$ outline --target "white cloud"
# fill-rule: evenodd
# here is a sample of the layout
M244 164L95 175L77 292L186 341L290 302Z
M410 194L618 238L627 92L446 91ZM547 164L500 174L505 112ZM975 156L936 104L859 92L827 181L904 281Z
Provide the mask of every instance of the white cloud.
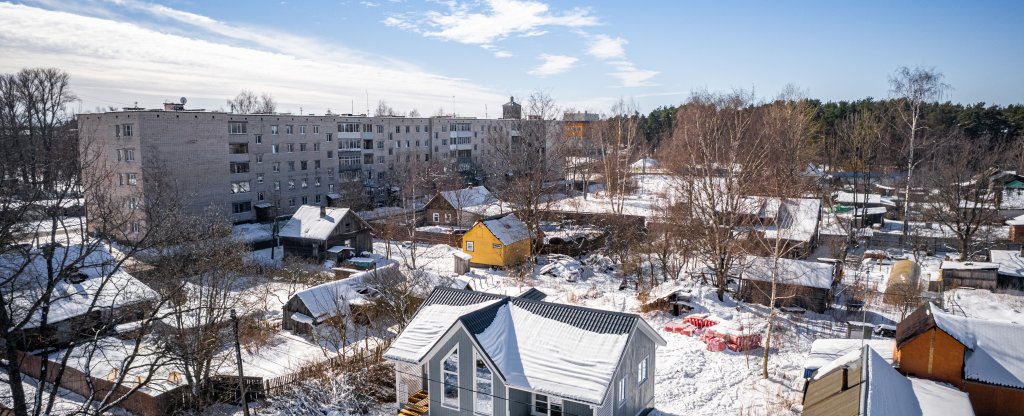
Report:
M615 72L609 74L619 79L622 87L643 87L657 85L650 80L660 72L658 71L638 69L634 64L624 60L620 61L613 61L609 63L616 68Z
M381 4L369 1L361 1L360 4L362 4L364 6L372 8L379 7L380 5Z
M600 59L622 59L626 56L624 46L628 41L619 37L612 37L607 35L599 34L590 38L589 42L588 54Z
M371 100L384 99L397 108L432 108L451 101L452 91L458 91L459 100L468 104L465 108L484 107L484 103L504 103L504 97L470 82L427 72L409 63L391 60L368 59L362 54L318 40L227 25L205 17L158 6L132 3L165 17L215 35L208 39L187 35L197 31L179 27L172 31L151 29L137 24L140 19L122 19L88 16L0 2L0 14L5 18L0 28L0 72L12 72L26 66L55 66L70 72L73 88L83 99L83 108L109 104L126 105L138 100L140 105L154 107L163 99L187 96L195 107L217 108L242 88L273 93L285 110L297 111L301 105L306 112L349 111L352 102L364 102L368 90ZM232 39L250 41L231 45ZM273 47L272 37L279 37Z
M493 55L497 58L509 58L513 56L511 52L500 50L493 52Z
M543 54L538 57L544 61L541 65L528 72L533 75L542 76L554 75L566 72L573 67L578 60L578 58L562 55Z
M428 11L421 15L403 15L391 16L383 21L387 25L422 34L423 36L472 45L489 45L511 36L522 36L527 37L543 35L548 27L578 28L597 25L599 20L587 9L575 8L563 13L552 12L549 5L538 1L528 0L486 0L481 11L475 4L468 3L448 2L448 10L444 12L436 11ZM411 23L423 21L428 28L424 30Z

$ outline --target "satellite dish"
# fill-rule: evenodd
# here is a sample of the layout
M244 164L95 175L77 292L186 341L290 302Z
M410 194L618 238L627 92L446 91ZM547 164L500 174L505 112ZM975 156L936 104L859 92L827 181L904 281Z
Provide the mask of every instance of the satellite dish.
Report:
M180 103L183 105L185 105L187 103L187 99L185 97L181 97L180 99Z

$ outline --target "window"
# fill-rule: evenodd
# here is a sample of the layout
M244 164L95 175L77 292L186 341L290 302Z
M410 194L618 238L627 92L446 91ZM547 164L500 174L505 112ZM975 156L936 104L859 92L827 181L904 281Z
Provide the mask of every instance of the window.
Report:
M320 131L320 126L318 125L314 125L313 128L313 132L314 134L318 134ZM328 134L328 140L326 141L330 141L330 134Z
M255 143L258 144L262 144L262 135L255 135Z
M328 177L333 177L333 168L328 168L326 173Z
M472 241L467 241L466 244L466 248L465 248L467 252L473 252L474 250L474 242Z
M257 195L257 200L259 201L263 201L265 200L265 196L264 192L258 192Z
M502 245L497 243L493 243L495 244L492 244L492 248L495 249L501 249L502 247Z
M296 205L296 201L294 197L289 199L289 207L294 207Z
M276 181L275 180L273 189L276 191L281 190L280 181Z
M443 386L442 406L459 409L459 355L457 347L445 358L442 364L443 374Z
M272 154L276 154L280 152L279 145L280 144L272 144L271 147L271 152Z
M300 161L300 169L303 170L308 170L308 162L306 161Z
M244 134L247 132L246 126L246 122L229 122L229 134Z
M318 195L315 195L315 202L316 204L320 204L322 199L320 194L316 194Z
M382 141L378 141L377 140L376 145L378 149L383 149L384 147L384 142Z
M264 178L264 174L260 173L261 174L257 174L257 182L259 183L263 183Z
M625 389L626 385L625 381L625 377L623 377L618 380L617 387L617 402L620 407L625 404Z
M421 128L421 126L417 125L415 128L415 132L418 133L420 132Z
M229 154L244 154L248 153L248 143L233 143L229 145Z
M314 169L320 169L321 167L321 161L319 160L314 160Z
M316 177L314 180L314 185L317 187L321 186L321 182L320 177Z
M410 126L405 126L405 131L406 133L410 133Z
M293 161L288 161L288 171L295 171L295 162Z
M475 389L474 413L480 415L489 416L493 414L493 374L484 361L478 354L475 354L474 383Z
M246 201L244 202L238 202L232 203L232 212L235 214L250 212L252 208L250 203L252 202Z
M439 217L440 217L439 213L436 212L432 214L432 221L436 223L437 222L439 222Z
M328 159L332 159L333 157L333 152L332 150L328 150L327 153L327 157Z
M129 225L129 232L132 233L138 233L141 231L141 227L139 222L131 222Z
M383 132L383 125L376 125L376 132L380 134L384 133Z
M249 162L230 162L230 171L232 174L243 173L249 173Z
M313 151L319 151L320 149L320 143L314 143L313 146Z
M273 162L272 165L272 171L275 172L280 172L280 162Z
M450 222L452 220L452 216L451 213L446 213L445 216L445 220L446 222Z
M539 414L551 416L563 416L563 404L561 399L541 394L535 394L533 396L533 406L534 414Z
M308 186L308 180L304 178L301 181L301 188L307 188Z
M134 149L117 149L117 155L118 161L122 161L129 162L134 161Z
M121 126L121 136L126 137L131 137L132 135L132 129L133 125L131 124L124 124L122 125Z
M300 125L299 128L299 134L303 134L302 135L306 134L306 126L304 125Z
M263 155L261 152L260 154L256 154L256 163L263 163Z
M293 135L294 127L293 125L292 125L286 125L285 128L285 134L291 135L292 133Z
M134 209L138 208L139 204L139 199L136 197L127 197L124 204L127 209Z
M377 163L380 164L384 164L384 156L378 156L377 159Z
M329 142L333 141L333 138L332 133L326 133L326 141ZM318 127L317 125L316 127Z
M290 190L295 188L295 183L294 179L289 179L288 182L288 189Z
M278 125L271 125L270 127L272 136L273 135L277 135L278 133Z
M396 126L395 133L401 133L401 129L400 126Z
M304 152L307 151L307 144L305 143L300 143L299 146L299 150L300 152Z
M360 131L360 127L359 123L338 123L338 132L346 132L351 133Z
M250 181L237 181L231 183L231 193L233 194L242 193L246 193L250 191Z
M120 173L119 176L119 181L120 185L128 185L133 186L137 185L137 173Z
M306 196L302 196L301 199L303 205L309 204L308 203L308 197Z
M372 128L373 128L372 124L363 124L362 129L362 131L368 133L372 132Z
M645 356L643 360L638 364L638 368L637 375L638 380L637 384L642 385L646 381L647 377L648 360L649 356Z
M287 146L287 150L289 153L294 152L294 144L292 143L288 143Z

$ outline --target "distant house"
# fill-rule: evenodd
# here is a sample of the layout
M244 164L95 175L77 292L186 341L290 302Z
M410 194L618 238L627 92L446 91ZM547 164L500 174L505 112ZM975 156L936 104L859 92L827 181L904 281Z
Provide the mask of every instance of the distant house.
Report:
M819 369L827 366L832 362L853 351L859 350L863 345L871 348L890 364L893 362L893 352L895 348L895 341L891 339L847 339L843 338L833 339L819 339L813 341L804 366L804 379L811 379Z
M889 198L878 194L840 191L835 194L833 201L837 204L849 207L895 207L895 203Z
M635 415L654 407L656 347L667 344L646 321L637 315L475 292L437 288L422 305L412 320L384 354L385 358L394 363L398 401L403 414L458 415L506 415L510 416L553 415L593 416L598 415Z
M486 188L482 186L440 192L428 201L424 207L425 221L428 225L438 225L460 227L469 227L481 220L493 218L511 212L509 204L500 200Z
M899 371L910 376L948 383L968 393L975 413L980 416L1000 416L1019 415L1024 406L1024 351L1019 344L1024 338L1024 325L954 316L929 303L919 308L897 325L896 339L897 345L894 358Z
M981 289L996 289L998 281L998 272L1001 266L997 263L985 262L971 262L943 261L940 265L940 274L941 284L946 288L965 287L969 287Z
M783 199L773 198L752 197L746 199L752 202L753 209L750 214L754 217L754 231L759 234L761 238L772 240L779 238L785 245L784 249L789 253L789 257L804 258L812 252L818 241L818 227L821 217L821 200L811 198L787 198Z
M513 213L502 218L479 221L468 231L462 236L462 248L464 252L472 257L470 263L477 265L507 267L519 264L528 258L531 253L532 247L529 231L525 223L519 220Z
M644 158L630 164L630 172L636 174L660 174L665 173L665 171L657 160L646 158Z
M340 261L364 252L372 252L372 230L369 224L364 221L348 208L319 207L311 205L302 205L281 229L279 235L286 254L324 259L330 256L335 260Z
M401 275L396 264L390 264L376 269L355 274L343 279L324 283L295 293L286 303L283 308L282 328L307 335L316 327L332 318L344 316L351 316L355 319L360 320L355 315L362 313L360 309L370 303L376 294L366 283L378 276L388 279L394 279Z
M1024 207L1024 176L1022 176L1015 171L997 171L987 177L989 189L995 197L995 205L1001 210L1013 211L1020 212Z
M834 266L830 264L792 259L780 258L778 262L777 287L777 306L795 306L821 313L827 309L832 296L832 289L834 282ZM744 301L768 305L770 300L774 258L749 256L740 268L741 276L738 293L738 297Z
M815 376L806 383L803 398L803 416L974 416L967 394L949 386L932 381L902 376L873 348L864 345L822 367Z
M1024 289L1024 255L1022 255L1022 250L990 250L990 261L999 265L997 276L997 286L1000 288L1007 288L1019 290Z
M51 251L35 250L28 252L11 251L0 255L0 274L8 279L0 289L6 309L20 334L19 348L29 350L55 346L86 337L94 337L98 331L112 330L115 325L137 320L160 298L157 293L125 271L105 247L98 244L78 244L67 247L53 247ZM44 294L49 294L49 301L40 303ZM42 305L49 306L44 319Z
M1020 215L1010 219L1005 222L1009 229L1008 235L1008 239L1012 242L1017 243L1024 242L1024 215Z

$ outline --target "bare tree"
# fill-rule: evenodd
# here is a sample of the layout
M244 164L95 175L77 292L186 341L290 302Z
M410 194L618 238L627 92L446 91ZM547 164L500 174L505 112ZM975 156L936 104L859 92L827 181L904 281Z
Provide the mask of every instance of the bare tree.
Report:
M374 117L390 117L398 115L394 108L393 108L384 100L379 100L376 108L374 112Z
M243 90L234 98L226 101L231 113L240 114L273 114L276 110L276 102L270 94L265 92L258 96L250 90Z
M919 149L928 148L928 135L923 135L922 114L923 105L941 99L950 87L943 82L943 75L932 68L909 68L901 65L889 79L890 87L890 93L896 101L894 108L906 138L905 146L907 173L904 195L903 229L905 234L908 229L909 220L910 194L914 178L914 171L922 159L918 153Z
M625 198L632 190L630 164L635 160L647 154L640 124L640 116L636 103L620 100L612 108L612 116L602 123L602 128L597 129L599 151L602 156L600 163L600 168L605 180L606 190L611 199L611 211L618 214L623 212Z

